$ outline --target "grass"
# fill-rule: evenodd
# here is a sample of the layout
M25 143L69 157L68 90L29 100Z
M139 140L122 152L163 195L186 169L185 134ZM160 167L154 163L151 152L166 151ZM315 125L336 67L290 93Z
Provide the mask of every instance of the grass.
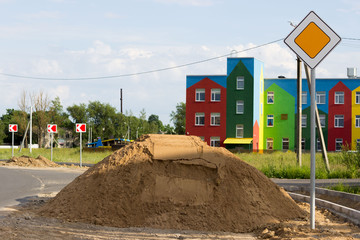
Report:
M328 189L338 191L349 193L355 194L359 194L360 196L360 187L358 186L350 186L344 185L341 183L338 184L334 186L329 187Z
M256 153L244 153L236 154L238 157L263 172L267 176L273 178L303 179L310 179L310 153L303 153L302 164L301 168L297 165L296 153L292 152L275 152L273 153L266 153L262 154ZM356 178L360 177L360 172L354 173L348 170L345 165L342 164L340 159L341 153L328 153L328 157L331 170L329 174L326 170L322 158L322 156L319 152L316 156L316 170L315 174L317 179L340 178Z
M67 162L80 163L80 148L53 148L53 162ZM31 155L29 149L26 148L19 152L19 149L14 149L14 156L18 157L23 155L28 156L35 158L40 155L45 157L50 160L51 158L51 150L42 148L40 149L32 149ZM96 152L88 152L82 151L82 163L89 163L94 164L100 161L112 153L112 151ZM12 154L12 149L0 149L0 159L10 159Z
M241 159L263 172L267 177L274 178L301 179L310 179L310 153L303 153L302 164L301 168L297 164L296 153L288 151L290 152L277 152L260 154L258 153L245 153L235 154ZM341 163L341 153L328 153L328 155L331 171L329 174L325 169L321 154L319 152L316 156L316 179L341 178L360 178L360 171L354 172L349 171L344 164ZM56 162L68 162L79 163L80 159L80 155L79 148L53 148L53 160ZM112 153L112 151L98 152L88 152L82 151L82 162L95 164L103 159ZM24 155L36 158L41 155L49 159L51 158L51 153L50 149L33 149L31 155L28 149L23 149L20 154L18 149L14 149L14 156L20 156ZM0 159L11 159L11 149L0 149Z

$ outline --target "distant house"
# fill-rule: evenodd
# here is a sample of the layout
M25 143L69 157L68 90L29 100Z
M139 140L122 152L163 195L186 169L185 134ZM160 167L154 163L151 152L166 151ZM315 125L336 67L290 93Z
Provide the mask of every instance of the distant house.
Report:
M263 63L253 58L227 58L227 75L214 76L210 75L186 76L186 134L199 136L211 146L223 146L231 149L259 151L268 150L295 150L295 140L297 108L297 80L283 77L263 79ZM331 78L323 79L318 77L316 87L316 99L319 111L321 124L328 151L339 151L344 144L348 145L355 149L356 144L360 144L360 78ZM310 149L310 95L307 80L302 79L302 148L306 150ZM318 138L317 147L320 151L320 142Z

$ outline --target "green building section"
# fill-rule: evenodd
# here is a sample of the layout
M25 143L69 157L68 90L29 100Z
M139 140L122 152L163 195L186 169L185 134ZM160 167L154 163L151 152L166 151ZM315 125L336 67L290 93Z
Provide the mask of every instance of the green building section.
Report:
M229 75L227 79L227 113L226 134L227 138L236 138L236 124L243 124L244 133L243 136L245 138L253 138L253 101L254 81L253 77L241 60L240 60L233 70ZM236 103L240 100L244 102L244 114L236 114ZM237 77L240 76L244 77L244 90L237 90ZM247 148L250 146L245 146L243 147Z
M269 142L270 145L272 140L272 150L283 150L283 140L288 140L288 150L294 150L295 140L295 98L276 84L272 84L264 93L264 126L263 124L264 132L264 136L263 141L264 145L264 150L267 148ZM268 92L274 92L273 104L268 104ZM273 116L273 121L271 125L271 116Z
M310 107L303 109L302 114L304 117L306 114L306 123L305 127L302 128L302 138L305 139L305 150L310 150ZM328 114L327 114L323 111L319 110L319 116L322 115L326 116L325 117L325 127L322 127L322 130L324 138L327 147L328 135ZM320 138L319 137L319 133L316 127L316 139ZM316 150L317 148L317 141L316 143Z

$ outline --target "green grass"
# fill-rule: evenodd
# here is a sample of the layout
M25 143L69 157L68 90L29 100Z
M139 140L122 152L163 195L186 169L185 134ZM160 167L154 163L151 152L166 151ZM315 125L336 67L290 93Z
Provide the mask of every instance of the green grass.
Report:
M267 176L273 178L303 179L310 179L310 153L303 153L302 164L301 168L298 166L296 158L296 153L292 152L275 152L273 153L266 153L262 154L256 153L247 153L235 154L241 159L260 170ZM315 174L317 179L338 178L356 178L360 177L360 173L358 172L354 174L350 171L341 163L340 156L341 153L329 153L328 156L331 170L329 174L325 168L322 156L319 152L316 156L316 170Z
M355 194L360 194L360 187L358 186L350 186L344 185L341 183L338 184L334 186L329 187L328 189L334 190L337 191L345 192Z
M80 163L80 148L53 148L53 162L67 162ZM82 151L82 163L90 163L94 164L100 161L112 153L112 151L96 152L88 152ZM14 156L18 157L23 155L28 156L35 158L41 155L45 157L50 160L51 158L51 149L32 149L31 155L29 149L24 148L19 154L19 149L14 149ZM0 159L11 159L12 149L0 149Z

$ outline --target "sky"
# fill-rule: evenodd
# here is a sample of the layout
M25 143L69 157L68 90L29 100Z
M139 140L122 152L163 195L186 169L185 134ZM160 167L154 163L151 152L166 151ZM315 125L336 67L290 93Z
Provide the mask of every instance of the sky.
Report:
M70 105L97 101L108 103L120 111L119 91L123 88L123 101L124 113L139 116L141 110L145 110L148 116L156 113L165 124L170 123L170 113L175 110L177 103L186 101L186 75L226 75L226 57L216 58L233 53L231 57L254 57L264 62L264 78L275 78L280 75L288 77L296 77L296 56L282 41L294 29L289 23L298 24L312 10L342 38L341 42L316 68L316 77L347 78L347 67L358 67L360 76L360 0L305 0L301 1L277 0L273 1L263 0L246 1L240 0L84 0L0 0L0 94L1 98L0 115L6 114L6 109L19 109L19 102L22 92L31 93L45 92L52 99L58 96L65 110ZM196 64L184 65L211 58L216 59ZM266 43L273 43L251 50L246 50ZM172 68L161 71L153 70ZM139 74L148 71L152 73ZM16 77L8 75L25 76Z

